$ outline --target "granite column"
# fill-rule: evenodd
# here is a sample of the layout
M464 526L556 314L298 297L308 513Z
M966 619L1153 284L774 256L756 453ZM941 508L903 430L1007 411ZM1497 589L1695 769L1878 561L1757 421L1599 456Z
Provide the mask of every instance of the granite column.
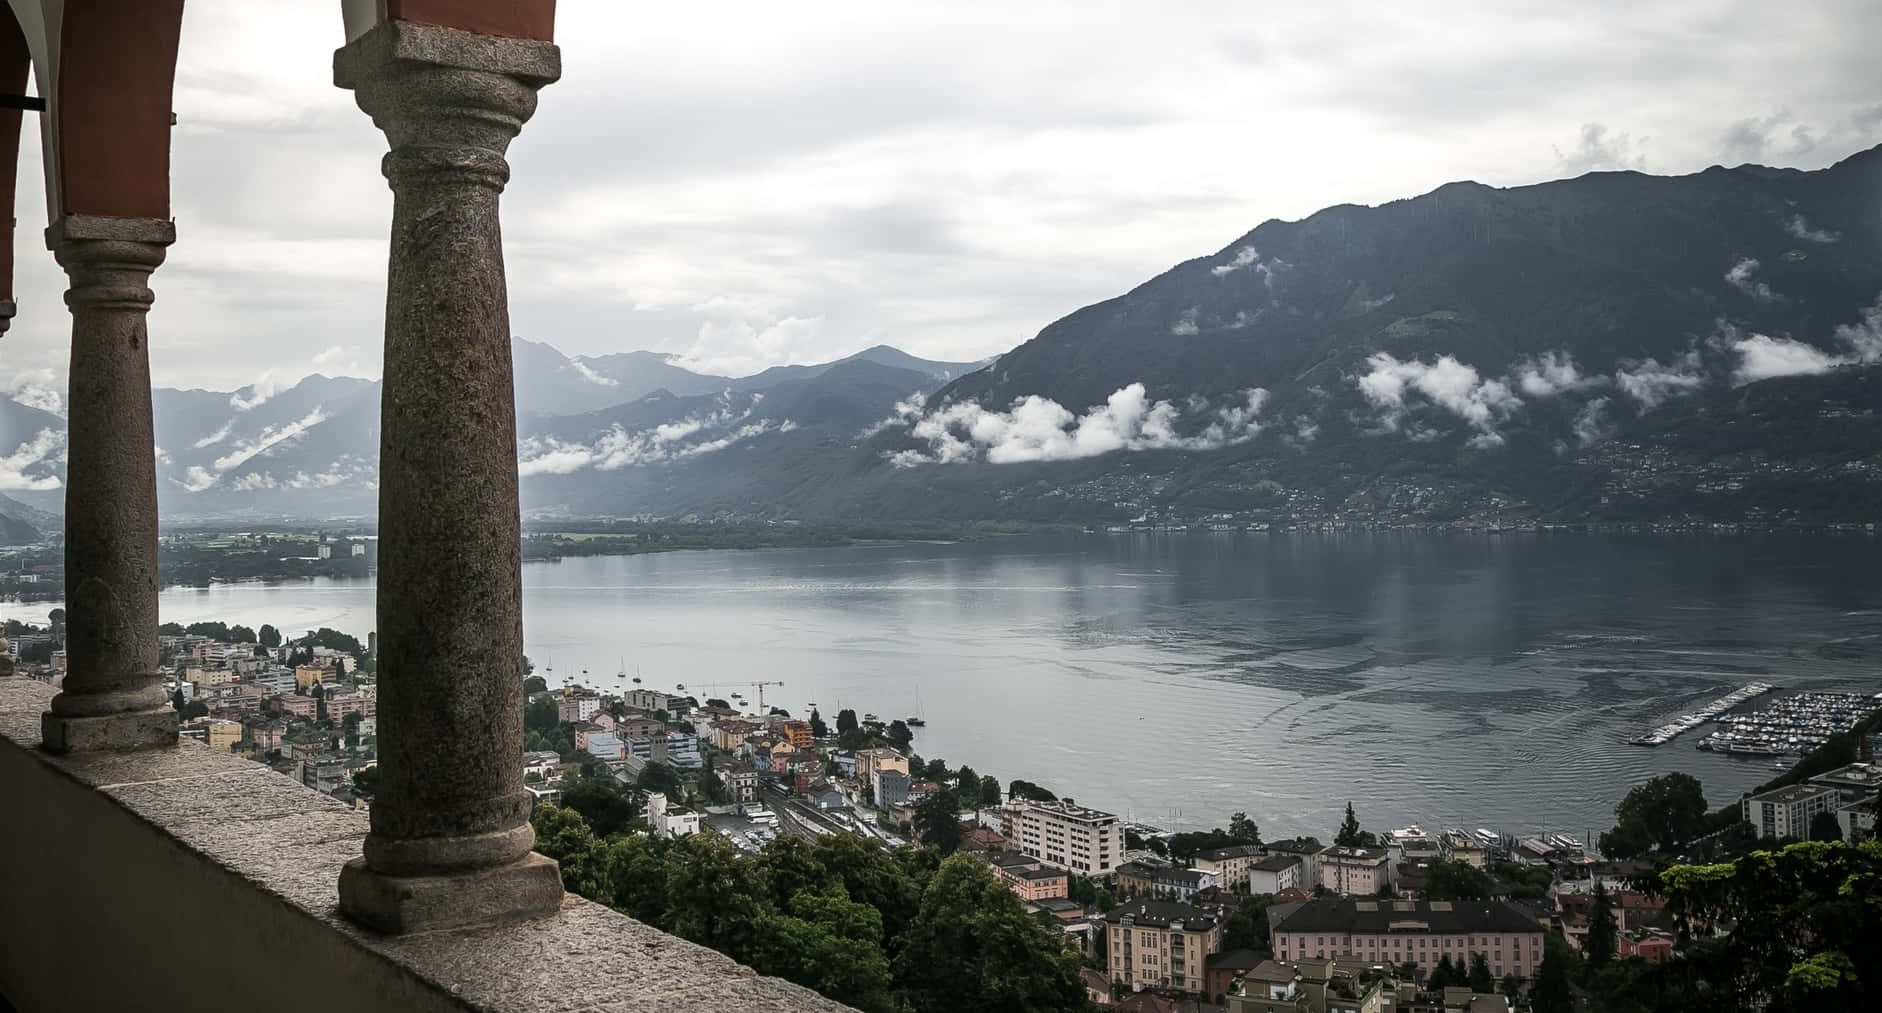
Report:
M67 672L41 723L44 747L55 752L175 745L178 720L163 691L157 639L157 501L146 315L155 298L147 282L174 238L174 224L165 220L65 216L47 229L47 242L71 281L65 299L73 317L69 382L68 453L65 498L66 646Z
M394 194L388 278L381 435L377 642L380 781L363 858L346 866L339 885L344 911L382 932L406 932L498 922L553 913L563 897L557 864L532 852L531 796L523 786L520 531L511 350L498 198L508 178L507 147L535 109L537 89L559 77L559 51L551 44L392 21L372 29L335 54L336 84L349 89L390 142L382 167Z

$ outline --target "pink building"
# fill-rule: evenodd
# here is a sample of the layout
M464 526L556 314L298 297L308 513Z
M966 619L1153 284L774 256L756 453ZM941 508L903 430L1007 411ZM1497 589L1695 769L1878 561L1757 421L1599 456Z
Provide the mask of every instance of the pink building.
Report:
M1328 897L1316 899L1283 916L1271 931L1275 959L1293 960L1347 957L1395 965L1411 962L1423 972L1431 970L1446 956L1455 964L1481 952L1497 979L1511 973L1522 979L1532 979L1542 959L1544 926L1506 902L1428 901L1375 901Z

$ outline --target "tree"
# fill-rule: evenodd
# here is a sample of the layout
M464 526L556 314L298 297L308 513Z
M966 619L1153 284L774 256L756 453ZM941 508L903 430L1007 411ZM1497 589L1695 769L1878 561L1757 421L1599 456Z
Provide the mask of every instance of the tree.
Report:
M1611 899L1602 882L1596 879L1588 933L1583 945L1583 954L1589 967L1598 970L1606 966L1616 955L1618 944L1618 925Z
M950 771L945 759L936 758L927 761L921 773L924 778L940 783L948 782Z
M1718 1009L1765 1009L1774 1012L1875 1008L1882 995L1882 963L1875 959L1877 941L1882 935L1882 861L1882 842L1870 841L1854 846L1839 842L1805 842L1751 853L1729 864L1672 866L1659 874L1657 886L1683 939L1697 940L1681 954L1694 969L1695 989L1707 989L1691 1002L1694 1009L1703 1001ZM1731 926L1728 934L1716 935L1720 926Z
M699 792L708 804L719 805L728 804L731 800L730 792L725 782L712 768L708 767L701 772L698 782Z
M528 701L525 707L524 724L526 730L547 733L554 730L560 723L557 701L550 696Z
M979 805L983 807L996 807L1000 805L1002 800L1002 795L999 781L991 775L981 776L979 787Z
M1346 807L1344 820L1335 838L1335 845L1346 847L1377 847L1377 840L1375 835L1360 828L1352 803L1349 801Z
M1014 779L1009 783L1008 790L1009 796L1033 801L1048 802L1057 801L1057 795L1042 786L1020 779Z
M1812 819L1809 826L1808 839L1812 841L1825 842L1840 842L1844 839L1841 826L1835 813L1827 811L1817 813Z
M180 712L185 707L186 701L180 684L174 689L171 698L171 702L174 709Z
M836 723L836 729L839 735L843 735L858 730L859 726L856 715L853 709L845 708L838 712Z
M1418 965L1412 961L1406 961L1399 964L1396 969L1396 976L1403 981L1415 983L1419 981Z
M209 708L203 700L192 700L187 703L179 713L179 719L184 720L189 720L201 717L206 717L209 713Z
M531 818L536 837L534 850L559 862L564 889L586 897L607 897L613 893L605 844L598 839L580 814L573 809L555 805L537 806Z
M1465 862L1440 859L1429 864L1425 897L1429 900L1456 900L1481 901L1491 899L1495 885L1489 874Z
M1232 814L1228 829L1228 834L1240 842L1258 845L1262 843L1260 833L1256 824L1248 818L1246 812L1237 812Z
M960 800L964 807L977 806L979 794L979 775L971 766L964 764L954 772L953 776L957 786Z
M280 631L271 624L263 624L257 633L257 641L259 645L271 650L280 646L282 639Z
M376 765L357 769L352 775L352 782L355 793L366 798L370 798L375 794L379 778L379 771Z
M1273 904L1273 896L1264 894L1245 898L1223 923L1222 950L1251 949L1264 952L1269 950L1271 945L1271 935L1267 909Z
M1499 985L1499 991L1509 1002L1513 1010L1521 997L1522 984L1520 979L1512 972L1504 976Z
M890 965L882 946L882 917L874 908L854 902L837 890L817 891L804 890L793 895L781 910L767 911L759 916L750 962L756 970L800 983L838 1001L868 1012L895 1010Z
M356 749L359 743L360 737L358 729L362 719L361 715L356 711L348 713L344 716L341 723L344 741L349 752Z
M922 843L935 848L943 857L952 855L960 845L963 835L959 818L959 806L952 790L943 788L933 792L919 803L914 814L914 824Z
M829 733L828 727L817 709L813 707L808 720L811 727L813 737L820 739L828 737Z
M719 950L740 960L748 960L759 929L758 917L768 904L762 879L762 867L741 857L730 842L716 834L694 834L681 839L672 846L665 863L667 911L666 925L673 934Z
M525 677L523 687L526 699L538 693L546 692L548 688L546 680L541 676L531 676Z
M243 643L250 644L257 643L257 634L253 629L239 624L229 627L230 642L239 644Z
M1531 995L1531 1006L1533 1013L1573 1013L1575 1006L1571 980L1575 973L1576 954L1573 948L1559 933L1551 932L1545 936L1543 960L1539 966Z
M1458 965L1451 961L1449 954L1444 954L1434 967L1426 982L1426 988L1435 992L1461 984L1466 979L1466 972Z
M181 624L173 622L160 623L158 633L163 636L181 636L187 632ZM23 631L25 624L21 624L14 620L8 620L7 634L11 635ZM20 630L13 629L16 625L21 626Z
M667 764L656 762L648 762L642 768L636 779L635 786L644 791L662 793L670 799L678 799L683 788L679 775Z
M579 814L597 837L605 838L634 827L641 822L641 809L637 799L630 799L609 785L594 779L582 778L564 786L562 793L562 807Z
M1614 858L1632 858L1654 851L1671 852L1705 832L1708 824L1708 812L1700 781L1687 774L1675 772L1654 778L1630 790L1615 808L1617 823L1614 829L1601 834L1598 843L1602 853Z
M329 720L323 685L317 681L311 687L310 694L316 702L316 723L325 724Z
M1469 966L1465 981L1474 994L1494 994L1496 983L1484 952L1475 952L1470 955Z
M912 742L914 732L900 719L891 720L884 733L885 736L896 748L906 750Z
M1087 1008L1084 990L1078 976L1079 959L1061 945L1054 931L1028 915L1013 892L997 881L985 865L965 855L945 859L923 891L919 910L893 966L902 996L914 1013L952 1013L959 1010L1083 1011Z

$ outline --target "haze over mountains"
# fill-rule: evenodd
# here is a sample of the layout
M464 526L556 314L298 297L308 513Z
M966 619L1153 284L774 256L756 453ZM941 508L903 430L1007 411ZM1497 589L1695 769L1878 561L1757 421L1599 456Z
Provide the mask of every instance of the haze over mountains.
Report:
M517 340L519 454L525 511L587 515L726 513L760 517L1119 520L1136 516L1444 520L1466 517L1647 518L1682 516L1751 521L1872 519L1882 476L1882 147L1814 173L1746 165L1672 178L1621 171L1504 190L1464 182L1379 207L1335 206L1299 222L1267 222L1212 254L1180 264L1123 295L1067 315L992 364L928 362L884 346L824 365L778 367L745 379L701 375L650 351L568 359L548 344ZM317 375L281 392L157 391L160 493L167 516L372 514L378 384ZM64 424L55 414L0 400L0 491L33 507L57 510Z

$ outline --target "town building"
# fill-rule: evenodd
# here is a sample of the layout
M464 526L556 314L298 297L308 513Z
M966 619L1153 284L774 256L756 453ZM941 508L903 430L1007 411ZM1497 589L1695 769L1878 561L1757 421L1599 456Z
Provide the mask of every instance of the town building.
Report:
M741 804L753 803L758 800L760 777L755 767L745 763L733 763L721 769L720 774L733 802Z
M1270 856L1289 855L1298 857L1301 863L1299 883L1302 889L1311 889L1313 885L1318 883L1318 855L1326 847L1314 837L1303 837L1269 842L1264 846Z
M1247 871L1247 889L1250 894L1276 894L1288 889L1302 887L1305 865L1301 856L1293 854L1275 854L1258 859L1249 864Z
M1811 819L1821 813L1834 813L1842 806L1841 792L1836 788L1818 784L1805 783L1787 786L1748 797L1742 802L1742 812L1745 821L1751 824L1757 836L1763 838L1808 838Z
M643 689L634 689L626 692L623 696L624 703L629 708L650 713L658 711L665 711L670 714L677 710L676 699L665 692Z
M877 808L885 808L908 802L910 781L908 774L903 771L879 768L874 771L871 789Z
M601 697L596 693L568 693L557 699L557 718L559 722L568 723L588 721L596 716L601 710Z
M875 771L879 769L889 769L898 771L906 775L910 773L907 757L895 750L884 748L873 748L855 751L856 778L867 784L873 784Z
M1241 844L1198 852L1191 863L1194 868L1215 874L1219 883L1224 889L1241 892L1249 892L1249 867L1266 855L1261 845Z
M778 726L779 732L798 749L809 749L814 743L813 729L808 722L793 720L786 720Z
M1469 834L1458 830L1451 830L1442 834L1439 840L1441 858L1445 860L1464 863L1479 869L1486 868L1486 856L1484 846Z
M1211 1002L1227 996L1233 989L1234 984L1269 961L1266 952L1249 949L1237 949L1224 951L1209 955L1205 960L1204 996Z
M1322 851L1316 858L1320 873L1319 884L1336 894L1368 896L1375 895L1390 884L1386 848L1367 848L1343 846L1333 846Z
M654 836L665 839L688 836L699 832L701 818L699 813L676 807L669 807L667 796L662 793L653 793L648 796L646 806L647 819Z
M1207 956L1220 950L1222 929L1219 917L1201 908L1176 902L1138 899L1115 908L1105 916L1108 953L1107 965L1114 983L1134 987L1155 987L1196 994L1204 992Z
M1132 862L1120 866L1113 872L1116 888L1128 895L1139 895L1162 899L1188 902L1199 891L1219 886L1218 874L1207 870Z
M1306 960L1294 962L1266 959L1241 975L1239 981L1225 996L1228 1013L1376 1013L1409 1009L1398 1002L1397 981L1380 969L1360 962L1333 960Z
M990 861L996 877L1011 888L1020 900L1029 903L1045 900L1067 898L1069 890L1069 876L1064 870L1048 867L1036 859L1014 852L1005 852L991 857Z
M238 721L204 717L194 719L182 725L179 734L202 741L213 750L227 752L243 739L243 727Z
M312 686L325 681L331 678L331 671L325 667L310 665L305 665L294 668L295 688L301 691L311 690Z
M1123 851L1123 832L1117 815L1079 806L1067 801L1043 802L1012 798L1001 808L1002 834L1021 852L1050 864L1089 876L1109 876L1120 862Z
M1454 964L1478 952L1484 955L1497 978L1513 973L1520 979L1531 979L1542 958L1543 925L1507 902L1427 901L1381 901L1344 898L1319 898L1297 906L1278 905L1269 909L1271 936L1276 959L1302 960L1347 957L1395 965L1410 963L1428 971L1447 955Z

